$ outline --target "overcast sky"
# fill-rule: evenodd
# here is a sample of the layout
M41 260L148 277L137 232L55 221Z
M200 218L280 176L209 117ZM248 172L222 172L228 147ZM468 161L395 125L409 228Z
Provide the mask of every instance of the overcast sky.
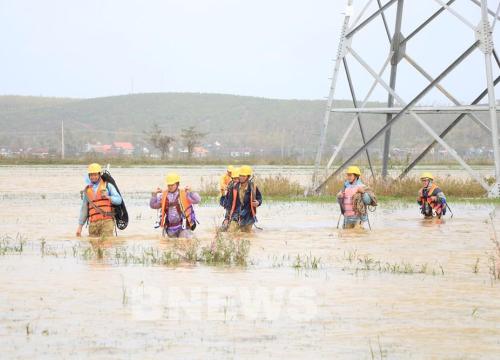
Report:
M43 0L0 0L0 94L42 95L46 96L93 97L146 92L195 92L222 93L277 98L323 99L327 95L342 22L346 0ZM449 13L443 13L428 30L417 36L408 44L408 53L420 62L435 77L448 63L474 42L474 32ZM447 78L445 84L461 100L470 102L484 86L484 59L478 51L455 75ZM381 21L377 21L354 39L353 45L378 71L387 53L387 40ZM407 34L439 7L436 0L406 0L403 34ZM427 83L407 65L402 63L397 86L407 101ZM475 26L479 22L480 9L468 0L458 0L454 6ZM350 57L359 99L363 97L370 84L370 78ZM341 76L336 97L347 98L349 94ZM444 99L434 92L425 101L441 103ZM386 98L385 92L377 91L373 98L381 100ZM365 2L355 0L355 11L359 12ZM490 1L490 8L497 10L498 0ZM389 12L388 19L393 30L394 17Z

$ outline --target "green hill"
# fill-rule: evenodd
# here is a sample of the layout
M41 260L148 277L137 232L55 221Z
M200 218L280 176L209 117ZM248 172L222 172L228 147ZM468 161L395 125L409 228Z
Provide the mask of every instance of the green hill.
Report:
M58 146L61 120L64 120L68 143L78 147L89 141L111 142L117 140L132 141L138 143L144 142L147 137L143 134L156 122L167 133L177 137L182 128L193 125L200 130L209 134L206 139L207 144L218 140L227 149L234 149L273 152L284 151L287 155L302 154L312 157L316 150L325 107L325 100L281 100L229 95L185 93L148 93L88 99L48 98L42 97L0 96L0 146ZM393 147L410 147L426 144L430 138L410 117L406 117L393 128ZM466 118L450 136L449 142L462 148L473 146L487 145L484 132ZM340 114L332 117L328 138L329 147L336 143L352 118L351 114ZM385 122L385 117L380 115L364 115L363 120L368 137ZM427 116L426 120L439 132L453 119L450 115ZM360 143L360 138L358 134L349 138L348 147ZM336 103L342 107L352 106L346 100ZM381 148L381 140L373 148ZM374 103L370 106L384 106Z

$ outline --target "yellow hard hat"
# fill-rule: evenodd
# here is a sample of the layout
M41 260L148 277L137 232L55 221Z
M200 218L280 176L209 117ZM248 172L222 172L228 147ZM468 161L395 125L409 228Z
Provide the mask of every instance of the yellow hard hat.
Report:
M234 170L235 169L233 165L229 165L227 168L227 171L232 173Z
M166 180L167 185L173 185L180 182L180 177L178 174L174 173L168 173L165 180Z
M243 165L239 170L239 175L242 176L251 176L253 173L253 171L251 167L247 165Z
M240 173L240 169L238 168L233 168L233 170L231 172L231 178L235 178L239 177Z
M353 174L359 176L361 175L361 171L360 171L359 167L355 166L349 166L347 169L346 173L349 174Z
M90 174L97 173L101 173L102 171L102 170L101 166L97 163L93 163L88 166L88 173Z
M424 172L420 177L420 180L428 179L433 180L434 178L432 174L433 173L428 172Z

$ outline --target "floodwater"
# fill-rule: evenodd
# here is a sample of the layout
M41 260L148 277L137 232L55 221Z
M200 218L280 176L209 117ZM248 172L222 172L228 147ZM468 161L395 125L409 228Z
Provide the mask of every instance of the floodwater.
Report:
M451 204L455 215L441 223L422 221L415 204L384 203L370 216L372 231L343 232L336 229L338 211L332 203L300 202L265 202L258 213L260 230L246 237L251 243L247 267L180 264L176 266L126 265L107 259L85 258L73 255L74 249L90 246L87 238L75 238L84 167L63 166L59 167L0 167L0 236L22 236L26 241L23 251L0 254L0 358L172 358L247 358L284 356L288 358L419 359L498 359L500 348L500 280L495 280L497 253L494 228L500 229L500 221L489 221L494 205ZM115 239L104 244L111 253L114 248L169 247L153 227L157 214L148 207L149 192L161 183L165 170L155 167L117 169L112 172L124 194L130 217L130 226ZM213 201L201 204L196 210L200 223L196 233L202 244L208 244L214 237L214 228L221 220L221 209ZM196 189L204 174L214 179L222 168L209 167L200 169L176 169ZM293 169L268 168L261 173L294 173ZM299 176L309 176L308 169L299 170Z

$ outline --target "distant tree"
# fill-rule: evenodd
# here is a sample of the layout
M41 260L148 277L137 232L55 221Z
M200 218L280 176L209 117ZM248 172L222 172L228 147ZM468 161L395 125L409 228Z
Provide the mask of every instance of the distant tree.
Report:
M151 130L147 133L149 142L153 146L160 151L162 160L166 159L170 151L171 145L175 142L175 138L162 133L162 131L158 124L154 123Z
M189 128L183 129L181 131L181 135L182 141L188 152L188 157L191 158L195 147L200 145L201 144L201 140L207 135L207 133L203 133L196 130L194 126L190 126Z
M73 156L81 152L84 148L86 142L83 138L79 136L75 136L71 129L65 128L64 131L65 144L65 148L66 156Z

